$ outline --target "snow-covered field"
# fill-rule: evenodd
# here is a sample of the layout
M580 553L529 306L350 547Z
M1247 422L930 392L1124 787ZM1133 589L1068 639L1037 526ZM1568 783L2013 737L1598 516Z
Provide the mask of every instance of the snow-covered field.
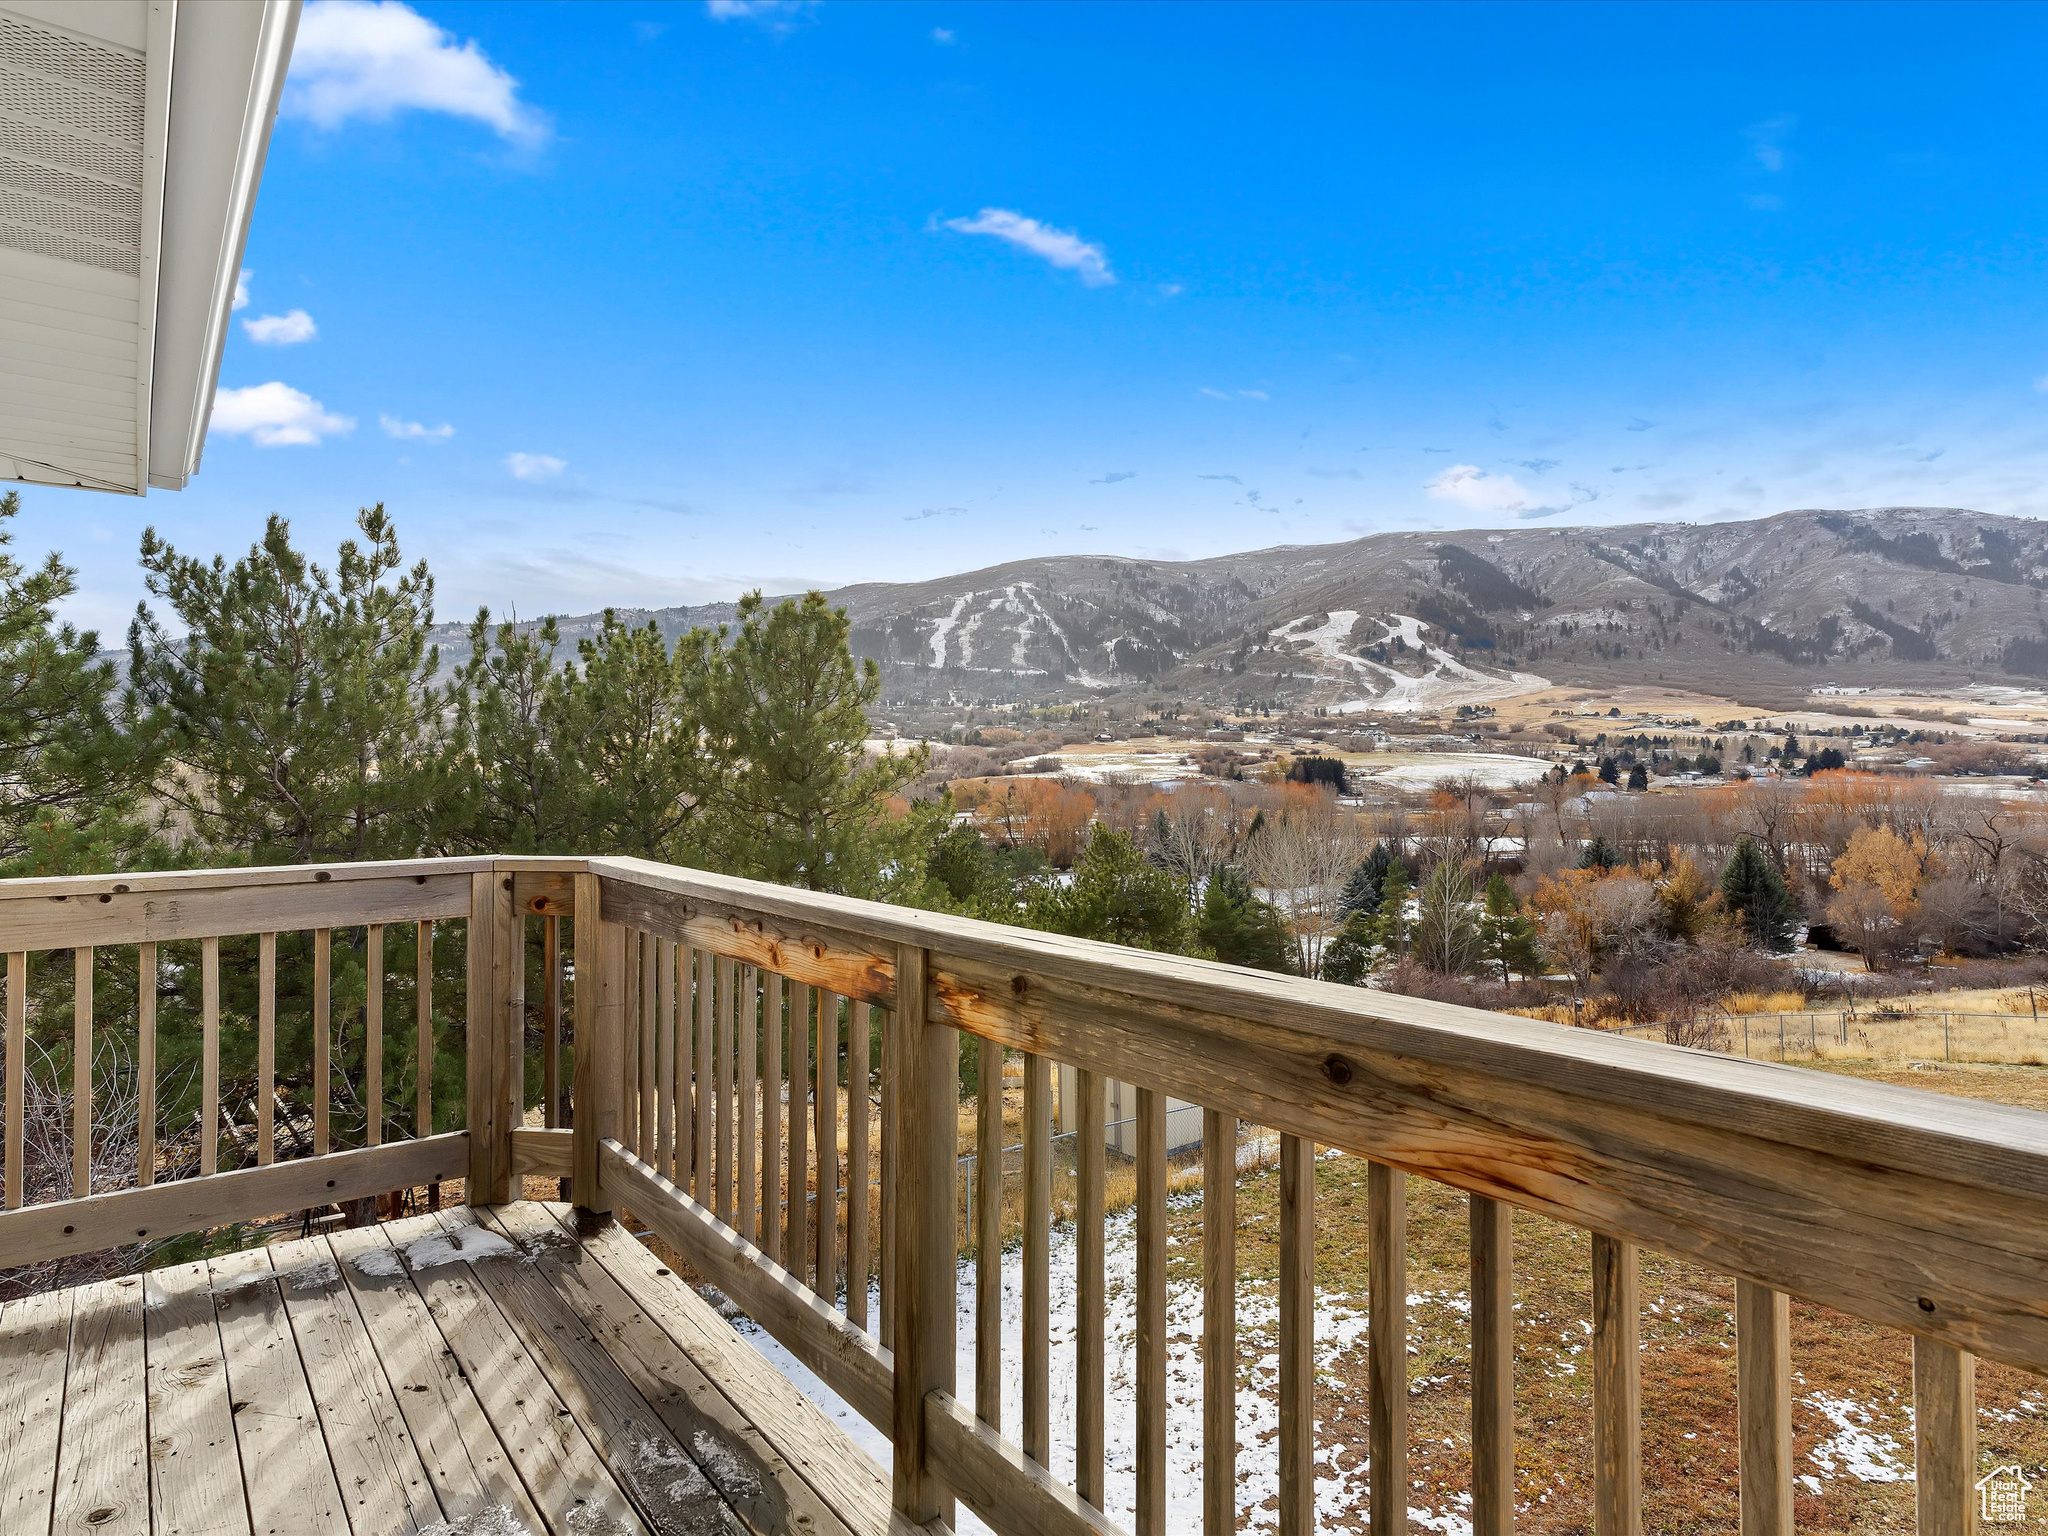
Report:
M1549 761L1505 753L1331 753L1344 761L1353 782L1371 781L1403 789L1427 788L1448 777L1476 776L1490 788L1508 789L1534 782L1550 769ZM1198 780L1200 773L1187 759L1200 743L1169 750L1141 750L1123 743L1099 748L1075 747L1044 754L1055 766L1051 773L1094 784L1112 781L1162 785Z

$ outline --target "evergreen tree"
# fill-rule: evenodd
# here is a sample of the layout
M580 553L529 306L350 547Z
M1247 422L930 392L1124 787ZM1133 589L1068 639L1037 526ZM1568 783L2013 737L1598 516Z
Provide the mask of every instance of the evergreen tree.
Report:
M448 705L454 721L456 771L449 775L453 825L442 840L481 850L511 853L573 852L582 828L576 825L573 804L581 783L580 752L564 716L574 670L556 660L561 638L554 618L526 631L507 621L491 631L488 611L480 611L469 631L469 656L448 689Z
M1407 951L1410 919L1407 910L1412 884L1405 865L1397 858L1391 860L1382 881L1380 902L1376 918L1378 943L1387 956L1396 956Z
M1650 779L1646 766L1639 761L1630 769L1626 787L1631 791L1644 791L1649 787Z
M1347 919L1356 914L1372 915L1378 912L1382 887L1388 867L1394 860L1393 852L1386 843L1380 841L1348 880L1340 896L1339 911Z
M1209 880L1196 921L1195 939L1221 962L1284 973L1293 971L1293 946L1277 911L1254 891L1249 880L1234 866L1220 866Z
M1770 951L1783 951L1792 947L1791 933L1796 920L1796 907L1783 877L1750 837L1741 837L1718 883L1725 908L1739 918L1746 941L1755 947Z
M719 867L738 874L821 890L876 895L893 871L911 868L910 839L928 830L914 816L892 824L887 803L925 770L929 755L922 746L904 754L866 757L867 711L880 694L879 666L871 659L856 661L849 649L850 621L816 592L768 608L757 591L739 602L737 632L722 656L710 658L716 669L705 724L710 762L730 765L713 834Z
M1616 762L1612 755L1601 759L1598 771L1598 777L1600 781L1611 786L1617 784L1620 779L1620 772Z
M1379 962L1384 950L1384 925L1378 915L1359 912L1348 917L1335 937L1325 946L1320 975L1325 980L1350 985L1365 985Z
M1022 921L1028 926L1077 937L1097 939L1143 949L1179 952L1186 941L1189 917L1185 896L1174 877L1148 862L1129 835L1097 823L1069 883L1040 882L1031 893Z
M707 726L724 702L714 703L715 675L721 656L719 634L699 628L680 636L672 652L654 621L631 627L607 609L597 635L578 642L579 666L565 681L560 697L558 739L568 745L574 772L567 783L566 836L583 851L695 863L701 859L703 815L724 790L730 761ZM729 730L750 725L746 702L734 701L741 714L724 719Z
M1504 874L1495 871L1486 885L1479 923L1480 951L1483 958L1498 969L1503 984L1509 983L1515 975L1529 976L1542 973L1543 963L1535 925L1522 913L1520 903Z
M427 644L434 586L424 562L403 570L395 528L380 505L358 514L362 542L344 541L331 574L292 547L287 521L273 514L259 543L233 565L184 557L147 528L141 554L147 590L170 607L175 631L142 604L130 631L132 705L141 732L167 754L155 791L167 807L186 816L201 842L266 863L406 857L419 851L443 790L442 698L432 684L439 654Z
M1616 868L1621 862L1620 856L1602 835L1597 834L1584 845L1578 868L1585 869L1610 870Z
M96 660L98 637L55 622L55 607L75 591L77 575L54 553L32 571L7 552L13 537L8 522L19 514L19 494L0 495L0 873L12 876L95 872L134 862L144 837L134 812L151 764L143 738L120 731L114 713L116 678L112 665Z

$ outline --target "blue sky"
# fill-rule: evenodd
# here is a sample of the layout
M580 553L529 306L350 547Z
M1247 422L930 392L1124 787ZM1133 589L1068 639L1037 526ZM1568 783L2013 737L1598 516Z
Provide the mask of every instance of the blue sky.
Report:
M1047 552L1193 556L1399 528L1746 517L1802 506L1941 504L2034 515L2048 506L2048 101L2037 83L2048 17L2039 7L1319 6L371 4L313 0L266 171L205 464L190 490L135 500L26 488L19 546L62 549L84 574L75 616L118 633L139 592L133 554L147 521L192 551L243 550L272 509L329 552L361 503L382 500L438 576L443 617L702 600L746 589L925 577Z

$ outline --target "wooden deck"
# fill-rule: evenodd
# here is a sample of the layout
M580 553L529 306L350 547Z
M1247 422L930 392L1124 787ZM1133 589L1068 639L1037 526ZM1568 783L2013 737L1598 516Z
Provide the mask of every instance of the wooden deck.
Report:
M802 1532L806 1536L877 1536L890 1528L888 1479L848 1437L759 1357L707 1303L615 1224L579 1239L568 1208L531 1203L413 1218L11 1302L0 1310L0 1531L180 1536L353 1532L353 1536L612 1536L616 1533Z

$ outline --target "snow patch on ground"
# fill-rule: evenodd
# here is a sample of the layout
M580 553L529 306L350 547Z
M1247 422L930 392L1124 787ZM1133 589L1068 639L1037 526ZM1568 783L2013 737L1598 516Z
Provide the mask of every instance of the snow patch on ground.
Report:
M1393 647L1398 642L1427 669L1416 674L1354 654L1345 648L1360 616L1357 610L1332 610L1321 624L1310 625L1314 615L1294 620L1269 631L1269 638L1309 646L1324 671L1335 673L1342 681L1361 681L1374 690L1368 697L1345 700L1329 706L1332 714L1385 713L1415 713L1511 698L1547 689L1551 681L1536 674L1512 671L1504 674L1476 669L1439 647L1425 643L1421 619L1400 613L1372 619L1384 629L1379 642Z
M1888 1483L1914 1480L1912 1468L1901 1459L1903 1448L1895 1437L1873 1426L1871 1409L1849 1398L1816 1391L1802 1400L1834 1424L1835 1432L1815 1445L1807 1456L1829 1478L1844 1472L1860 1481Z
M452 1521L443 1521L421 1528L419 1536L532 1536L527 1527L515 1517L508 1507L500 1505L476 1512Z
M950 614L935 621L935 627L931 638L932 664L937 667L944 667L946 663L947 638L958 624L964 611L976 594L969 592L955 600Z

